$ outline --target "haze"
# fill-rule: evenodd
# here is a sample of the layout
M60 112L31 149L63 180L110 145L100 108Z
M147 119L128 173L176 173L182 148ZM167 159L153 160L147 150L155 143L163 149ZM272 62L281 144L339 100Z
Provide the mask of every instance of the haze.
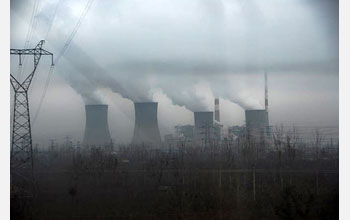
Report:
M280 1L266 0L175 0L120 0L116 1L94 1L68 49L57 63L38 118L33 122L33 140L38 143L47 143L51 139L62 139L66 134L77 140L82 140L85 121L84 104L107 103L109 107L109 125L112 138L118 143L128 143L131 139L134 123L133 101L159 101L158 117L161 135L172 133L176 124L193 124L193 111L213 110L215 97L220 97L221 120L225 127L244 124L244 109L263 108L264 80L263 74L266 70L269 75L269 96L270 124L275 125L283 124L288 125L338 127L339 110L338 85L338 0L284 0ZM71 33L85 7L87 0L41 0L34 24L33 35L30 39L30 47L34 47L42 38L46 40L44 48L52 52L57 56ZM34 1L11 0L11 48L23 48L29 28ZM50 66L50 60L43 57L30 91L30 106L32 116L37 110ZM11 73L18 76L18 58L13 56L11 60ZM29 73L31 66L27 65L24 70L24 76ZM52 19L56 6L58 6L56 16Z

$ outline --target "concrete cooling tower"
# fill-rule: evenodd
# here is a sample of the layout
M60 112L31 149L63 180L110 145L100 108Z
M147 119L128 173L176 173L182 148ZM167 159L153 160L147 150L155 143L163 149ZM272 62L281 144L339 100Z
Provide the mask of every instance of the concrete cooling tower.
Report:
M268 112L265 110L246 110L245 113L246 127L249 134L256 137L266 136L268 135L269 125L268 116Z
M266 110L247 110L245 111L246 127L249 128L266 128L268 125L268 114Z
M195 128L199 128L204 126L207 125L212 126L213 124L213 112L194 112L194 114Z
M198 144L207 144L214 140L215 138L214 131L213 116L213 112L194 112L195 130L195 142Z
M111 139L108 124L108 105L85 105L86 117L85 132L84 136L83 145L87 145L92 146L92 145L99 146L107 144L111 142Z
M158 103L156 102L142 102L136 103L135 101L134 105L135 109L135 121L134 132L132 142L132 144L142 144L161 145L161 138L158 125L157 111Z

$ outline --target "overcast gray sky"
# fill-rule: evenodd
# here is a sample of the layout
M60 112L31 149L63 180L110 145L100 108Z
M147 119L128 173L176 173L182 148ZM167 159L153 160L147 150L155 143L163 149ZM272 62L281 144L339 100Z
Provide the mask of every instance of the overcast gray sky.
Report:
M112 137L118 142L129 142L133 131L134 113L132 101L159 101L159 122L162 135L173 132L173 125L194 123L192 111L213 110L214 97L221 97L221 116L224 126L244 124L244 109L263 108L264 99L263 71L269 72L269 99L271 124L278 124L308 126L338 126L338 68L338 1L334 0L179 0L137 0L101 1L95 0L66 52L56 65L41 111L33 126L33 137L37 140L59 139L69 134L75 139L82 139L85 121L84 103L109 103L109 122ZM33 34L29 41L31 47L47 36L44 48L51 51L57 56L71 33L85 7L88 0L11 0L11 48L22 48L25 43L35 2L39 3L37 12L34 17ZM36 113L50 66L49 59L43 57L30 92L31 110L32 116ZM18 77L17 57L11 57L11 72ZM24 73L28 74L31 65L27 65ZM53 20L53 15L57 6L57 13Z

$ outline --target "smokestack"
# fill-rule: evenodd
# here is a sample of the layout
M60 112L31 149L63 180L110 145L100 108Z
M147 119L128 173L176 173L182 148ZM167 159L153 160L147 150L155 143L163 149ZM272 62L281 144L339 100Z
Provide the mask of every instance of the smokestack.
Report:
M156 145L161 145L161 138L158 126L157 112L158 102L142 102L136 103L135 101L134 105L135 109L135 121L134 132L132 142L134 144L143 144L141 143Z
M214 138L213 129L213 112L194 112L195 130L195 141L198 143L202 143L207 144L211 142Z
M268 111L268 78L266 70L264 74L265 82L265 109L267 113Z
M85 131L83 143L83 145L95 145L97 146L106 144L111 142L111 139L108 124L108 105L85 105L86 116Z
M219 122L220 122L220 117L219 102L219 98L215 98L215 120Z

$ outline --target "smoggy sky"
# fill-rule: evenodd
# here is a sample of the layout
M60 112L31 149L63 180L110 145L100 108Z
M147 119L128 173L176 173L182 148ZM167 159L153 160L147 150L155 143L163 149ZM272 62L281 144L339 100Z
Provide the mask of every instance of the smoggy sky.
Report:
M112 138L118 142L129 142L132 136L134 117L133 101L159 101L158 118L161 135L173 133L173 126L180 124L193 124L193 111L214 110L214 97L220 97L221 118L224 126L244 124L244 109L264 108L264 70L269 73L269 99L270 121L273 125L279 124L303 126L326 126L337 127L339 103L338 92L338 1L334 0L167 0L137 0L99 1L95 0L65 53L57 62L39 115L33 123L33 138L38 142L53 139L61 140L66 134L77 140L82 140L85 121L84 103L92 104L103 103L109 104L109 122ZM23 48L27 39L34 3L39 3L37 12L33 19L33 32L29 36L30 47L34 47L39 40L46 39L44 47L57 57L73 30L88 0L11 0L11 48ZM29 94L31 115L35 115L42 95L50 66L50 59L43 56ZM18 57L11 56L11 73L18 77ZM29 57L23 76L32 68L32 57Z

